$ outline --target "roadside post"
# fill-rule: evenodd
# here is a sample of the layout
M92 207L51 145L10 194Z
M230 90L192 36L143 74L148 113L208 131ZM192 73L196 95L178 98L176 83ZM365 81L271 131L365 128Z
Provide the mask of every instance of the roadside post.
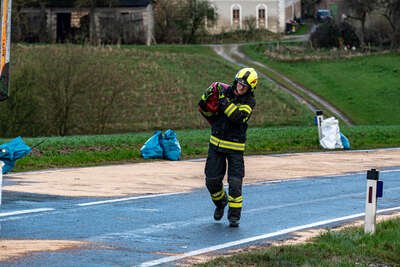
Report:
M4 165L3 161L0 161L0 205L1 207L2 199L2 183L3 177L2 172L2 168Z
M323 120L323 112L321 110L317 110L316 113L315 119L315 123L318 127L318 131L319 139L320 141L322 136L321 128L321 124Z
M383 181L379 181L379 173L376 169L372 169L367 172L367 181L366 196L365 217L364 232L370 234L374 234L376 229L376 220L377 198L382 197L383 193Z

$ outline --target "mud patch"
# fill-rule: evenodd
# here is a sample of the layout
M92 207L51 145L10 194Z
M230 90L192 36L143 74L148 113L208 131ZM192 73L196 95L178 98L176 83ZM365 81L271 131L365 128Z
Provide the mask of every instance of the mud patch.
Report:
M70 249L76 249L81 248L88 245L90 243L78 241L58 240L4 240L0 239L0 261L8 261L31 254L37 252L49 252L60 251Z
M45 195L49 194L70 197L113 197L189 191L200 188L204 188L204 170L205 160L198 160L194 161L180 161L176 162L164 161L94 167L42 171L22 173L17 173L5 176L5 182L3 189L8 191L32 193ZM380 169L389 167L400 166L400 149L387 150L338 152L306 153L266 156L251 156L245 157L246 173L244 180L246 184L273 180L336 175L353 172L365 171L372 168ZM10 179L14 180L12 184L6 182Z

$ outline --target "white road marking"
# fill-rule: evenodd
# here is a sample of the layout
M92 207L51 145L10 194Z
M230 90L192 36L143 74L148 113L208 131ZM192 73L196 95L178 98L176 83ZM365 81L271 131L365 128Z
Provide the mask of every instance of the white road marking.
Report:
M85 203L75 204L78 206L90 206L103 204L107 204L112 203L121 202L139 199L152 198L164 196L168 196L186 193L191 193L189 192L178 192L174 193L156 194L151 195L147 195L131 197L115 199L106 200L102 201L98 201Z
M0 217L5 217L18 215L25 214L37 213L42 212L53 211L56 209L52 208L40 208L36 209L23 210L8 212L0 213Z
M242 212L243 213L250 213L268 210L280 209L283 208L297 206L302 206L306 204L318 203L324 201L334 200L347 198L356 197L360 197L364 198L366 193L364 192L358 192L360 193L355 193L345 194L339 195L332 197L319 198L307 201L302 201L284 204L279 205L269 206L266 207L249 209ZM392 187L394 188L384 189L384 192L387 192L396 191L400 189L400 187Z
M144 262L138 266L142 266L140 267L154 266L175 261L189 257L207 253L247 243L269 238L291 233L309 228L326 225L337 222L344 221L361 217L365 215L365 213L360 213L346 216L332 219L320 221L313 223L288 228L274 232L234 241L221 244L189 252L183 254L178 256L174 256L166 257L151 261ZM382 213L400 210L400 206L391 208L379 210L377 213Z

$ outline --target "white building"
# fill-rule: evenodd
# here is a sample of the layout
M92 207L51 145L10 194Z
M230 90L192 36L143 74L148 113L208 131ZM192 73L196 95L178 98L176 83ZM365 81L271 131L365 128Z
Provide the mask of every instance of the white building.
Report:
M216 25L210 30L214 33L239 29L244 29L246 19L251 17L255 18L256 27L259 29L266 29L273 32L284 32L285 30L286 23L292 19L301 17L301 0L209 0L216 13L218 14L218 20Z

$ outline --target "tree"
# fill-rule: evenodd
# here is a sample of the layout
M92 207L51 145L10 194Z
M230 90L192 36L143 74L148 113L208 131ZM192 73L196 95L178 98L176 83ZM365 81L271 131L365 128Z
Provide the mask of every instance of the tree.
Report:
M187 25L188 33L185 39L185 42L190 43L195 43L196 39L197 33L202 30L204 31L206 26L206 20L209 24L216 21L217 17L215 12L213 12L213 9L209 2L205 0L187 0L186 8L187 12L186 14L190 14L190 17L187 18Z
M365 44L365 35L366 31L365 27L366 21L368 14L372 12L376 6L376 0L347 0L345 1L344 1L346 6L350 12L347 16L348 18L360 21L361 25L361 32L360 37L361 45L364 46Z
M156 38L158 42L165 42L169 43L174 42L195 43L199 33L206 31L206 24L211 25L216 21L217 16L210 4L207 0L180 0L176 1L168 0L155 0L154 4L155 26Z
M47 24L46 20L47 20L45 8L49 1L50 0L14 0L12 6L12 34L13 40L18 41L35 41L44 42L48 41ZM27 15L23 10L24 8L28 8L31 7L40 7L40 14L35 16L34 20L30 19Z
M382 15L388 22L392 30L391 41L391 47L392 49L400 46L400 0L381 0L381 4L384 8Z
M320 3L322 1L320 0L302 0L301 3L302 8L302 12L303 16L307 18L308 17L313 17L315 14L315 10L316 4Z
M154 10L155 32L155 37L157 42L166 43L177 42L181 42L182 40L179 32L178 25L180 18L180 14L184 13L181 11L182 7L180 2L168 0L155 0L154 3Z

